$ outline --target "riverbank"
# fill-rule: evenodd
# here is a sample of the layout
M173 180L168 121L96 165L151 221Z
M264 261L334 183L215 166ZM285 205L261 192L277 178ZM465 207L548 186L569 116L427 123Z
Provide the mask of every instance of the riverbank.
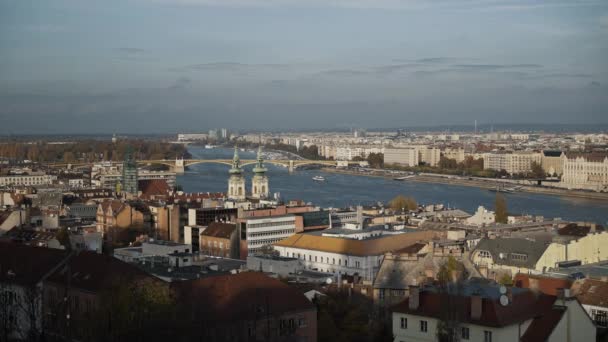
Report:
M483 180L456 178L450 178L437 176L423 175L417 175L402 181L404 182L415 182L454 185L472 187L491 190L496 188L496 184L490 180ZM519 191L524 192L558 196L579 198L608 201L608 193L601 193L543 187L533 186L520 186ZM330 173L354 175L359 176L372 177L388 179L393 179L394 176L382 173L382 170L376 173L355 171L353 170L330 168L323 168L322 171Z

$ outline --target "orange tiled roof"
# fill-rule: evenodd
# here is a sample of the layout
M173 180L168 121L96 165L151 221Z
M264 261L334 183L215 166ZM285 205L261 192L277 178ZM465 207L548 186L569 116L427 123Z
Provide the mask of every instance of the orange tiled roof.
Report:
M307 234L297 234L274 244L276 246L288 247L342 254L363 256L384 254L386 252L399 250L416 243L419 241L428 241L437 235L437 232L429 231L419 231L394 235L390 235L373 239L361 240L331 237Z

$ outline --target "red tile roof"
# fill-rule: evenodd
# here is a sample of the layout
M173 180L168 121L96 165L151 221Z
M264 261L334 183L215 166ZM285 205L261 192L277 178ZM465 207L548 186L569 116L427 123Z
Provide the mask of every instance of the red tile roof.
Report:
M519 273L514 278L513 282L516 287L524 288L528 288L537 291L539 291L545 294L553 296L558 296L558 289L570 288L572 284L572 280L565 278L557 278L545 276L525 274Z
M161 179L154 179L150 180L138 180L138 186L141 191L141 196L144 197L160 196L167 195L171 190L171 189L165 180Z
M197 313L218 321L225 321L246 320L258 317L276 316L291 312L298 312L315 310L315 306L301 293L297 290L276 279L271 278L259 272L245 272L240 274L217 276L196 280L173 283L172 287L177 291L179 298L189 303Z
M572 287L574 294L580 303L588 305L600 306L608 309L608 282L598 280L590 279L577 280Z
M457 297L456 302L460 303L460 313L462 322L490 327L502 327L517 323L520 323L537 316L550 308L555 301L556 297L542 294L537 295L530 291L514 295L510 304L506 306L502 306L497 299L482 298L482 311L480 319L471 319L471 297L467 296ZM443 295L435 292L421 291L419 295L419 308L415 310L409 310L409 298L392 308L394 312L405 313L421 316L440 319L445 308L443 304Z
M220 238L229 239L232 234L236 229L236 224L230 224L217 222L213 222L203 231L204 232L200 235Z
M62 250L39 247L32 247L10 242L0 242L0 282L9 282L24 285L33 285L40 281L63 262L68 255L66 251Z

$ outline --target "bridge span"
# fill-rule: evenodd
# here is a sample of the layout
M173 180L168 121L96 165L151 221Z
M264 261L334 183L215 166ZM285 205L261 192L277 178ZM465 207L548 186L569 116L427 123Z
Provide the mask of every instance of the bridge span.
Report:
M177 159L173 160L137 160L137 165L165 165L170 167L170 169L178 174L184 174L186 166L208 163L221 164L231 166L233 161L230 159ZM366 162L351 161L317 160L306 160L308 159L292 160L288 159L282 160L264 160L264 163L268 163L281 166L287 168L289 172L293 172L298 167L305 165L318 165L338 167L345 167L351 165L359 165L364 166ZM56 167L77 168L89 166L96 164L91 162L85 163L86 162L80 163L60 163L46 164L50 167ZM251 159L240 160L240 166L251 165L257 163L257 160ZM122 164L122 162L113 161L112 164Z

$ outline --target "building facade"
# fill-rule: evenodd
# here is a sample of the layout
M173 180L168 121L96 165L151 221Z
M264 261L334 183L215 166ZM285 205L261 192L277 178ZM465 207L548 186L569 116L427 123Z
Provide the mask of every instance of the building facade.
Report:
M608 154L578 154L570 153L565 155L563 162L563 173L560 185L570 189L584 189L598 191L608 191Z
M245 179L242 173L243 171L240 165L240 160L237 147L235 145L232 167L229 171L230 176L228 183L228 198L236 200L244 200L246 197Z

